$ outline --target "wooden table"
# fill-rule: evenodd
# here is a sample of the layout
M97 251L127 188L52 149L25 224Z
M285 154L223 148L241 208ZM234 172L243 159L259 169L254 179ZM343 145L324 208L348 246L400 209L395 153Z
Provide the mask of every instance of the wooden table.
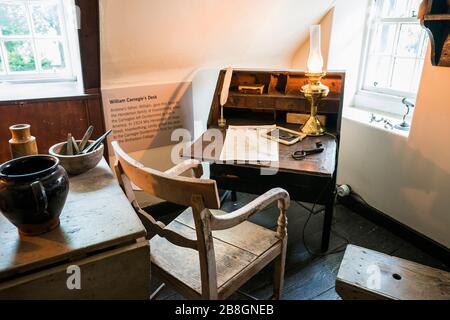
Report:
M182 154L186 158L192 158L211 163L211 178L217 181L219 188L226 190L230 190L255 194L261 194L272 188L279 187L286 189L293 200L325 205L325 212L322 241L322 250L327 252L330 236L334 205L334 197L336 178L337 142L334 137L327 135L320 137L307 137L302 142L289 146L279 144L279 162L269 164L244 164L236 162L224 164L220 159L222 144L215 144L210 137L213 132L217 133L218 128L210 127L201 137L192 144L189 154ZM313 149L320 140L325 151L320 154L310 156L301 161L293 160L292 152L303 149ZM231 125L254 125L263 123L249 122L244 122L240 120L230 121ZM271 167L276 169L276 174L261 175L261 169L268 168L270 174ZM219 140L225 141L226 131L220 130L222 136ZM298 129L298 127L286 124L279 125L292 129ZM203 153L209 148L212 152Z
M145 241L146 231L118 184L104 158L97 167L84 174L70 178L70 191L61 216L61 226L52 232L36 237L20 236L16 228L4 216L0 214L0 299L147 299L150 294L150 253L148 241ZM69 290L67 286L68 278L74 273L68 273L68 266L78 266L81 274L81 290Z

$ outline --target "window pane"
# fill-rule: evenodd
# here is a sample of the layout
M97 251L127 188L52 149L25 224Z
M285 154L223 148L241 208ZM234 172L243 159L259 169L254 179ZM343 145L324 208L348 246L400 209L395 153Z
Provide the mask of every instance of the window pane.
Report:
M5 41L5 46L7 51L9 66L10 71L31 71L36 70L34 53L33 53L31 41Z
M376 29L371 47L371 53L388 54L392 54L396 30L396 24L379 24Z
M64 57L64 53L63 46L61 42L56 40L39 40L38 44L40 56L41 61L40 62L42 70L48 71L59 72L65 69L66 65Z
M26 9L25 5L21 4L0 3L0 27L2 35L28 35L30 31L29 30L28 22L26 16Z
M422 47L421 48L422 41L421 43L422 37L421 39L422 33L422 27L417 24L402 24L401 26L399 40L397 50L397 55L401 56L410 57L417 57L420 55Z
M376 3L376 11L379 17L386 17L389 13L395 9L395 0L377 0Z
M392 81L392 89L400 91L410 92L411 88L411 84L415 75L414 73L416 68L415 63L416 65L416 59L406 58L396 58L394 64L393 74Z
M411 16L409 11L408 13L408 0L378 0L377 3L377 7L379 15L379 17L406 17Z
M391 61L391 57L381 56L373 56L369 57L365 84L366 87L378 87L387 88L389 84L390 69Z
M427 53L428 43L429 43L428 40L429 39L427 34L425 30L422 30L421 41L421 45L420 43L421 48L420 53L420 57L423 59L425 59L426 51Z
M0 75L2 72L3 74L5 70L4 69L3 63L4 59L3 61L1 50L0 51Z
M363 81L363 88L370 91L384 92L388 94L415 94L418 88L422 71L428 41L428 37L416 18L410 19L417 16L419 7L423 0L375 0L372 15L375 19L373 21L373 30L370 34L366 59L365 71Z
M39 3L31 5L32 17L34 26L36 34L43 35L56 36L61 35L61 29L58 16L58 4L50 2L48 3Z

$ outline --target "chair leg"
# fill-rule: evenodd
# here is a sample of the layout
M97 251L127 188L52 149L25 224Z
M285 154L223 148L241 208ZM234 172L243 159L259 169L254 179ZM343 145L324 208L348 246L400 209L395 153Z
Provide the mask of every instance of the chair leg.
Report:
M165 283L163 283L151 294L150 299L150 300L154 300L157 296L162 290L165 286Z
M282 297L284 282L285 266L286 252L287 238L286 236L283 240L282 249L280 255L274 260L274 264L273 295L273 299L280 300Z

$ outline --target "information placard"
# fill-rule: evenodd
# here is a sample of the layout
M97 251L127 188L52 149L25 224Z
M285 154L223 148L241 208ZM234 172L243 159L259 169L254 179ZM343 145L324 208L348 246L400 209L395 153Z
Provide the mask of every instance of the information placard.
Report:
M114 140L118 141L124 150L128 152L139 151L172 144L177 142L171 141L171 135L174 130L181 128L188 129L192 134L193 128L192 103L192 89L191 82L174 83L122 88L106 89L102 92L106 129L113 129L108 139L109 143ZM110 155L113 156L113 149L109 148Z

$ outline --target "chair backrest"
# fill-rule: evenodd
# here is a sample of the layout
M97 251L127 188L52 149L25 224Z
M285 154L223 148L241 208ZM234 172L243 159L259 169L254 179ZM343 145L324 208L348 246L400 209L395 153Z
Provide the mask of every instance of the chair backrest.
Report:
M211 212L207 209L220 209L220 204L216 182L212 180L175 176L146 167L126 154L115 140L112 145L117 158L115 167L119 182L138 213L151 222L152 231L176 245L193 249L199 251L200 269L202 288L202 298L217 299L217 276L213 240L210 225ZM192 208L197 238L196 240L190 239L169 229L165 229L165 225L155 219L139 207L132 191L131 183L133 183L144 191L161 199Z
M214 180L193 178L178 176L174 176L146 167L126 154L115 140L112 145L121 168L127 177L137 186L148 193L164 200L181 205L188 206L192 206L192 199L193 195L201 196L206 207L212 209L219 209L220 205L216 183Z

